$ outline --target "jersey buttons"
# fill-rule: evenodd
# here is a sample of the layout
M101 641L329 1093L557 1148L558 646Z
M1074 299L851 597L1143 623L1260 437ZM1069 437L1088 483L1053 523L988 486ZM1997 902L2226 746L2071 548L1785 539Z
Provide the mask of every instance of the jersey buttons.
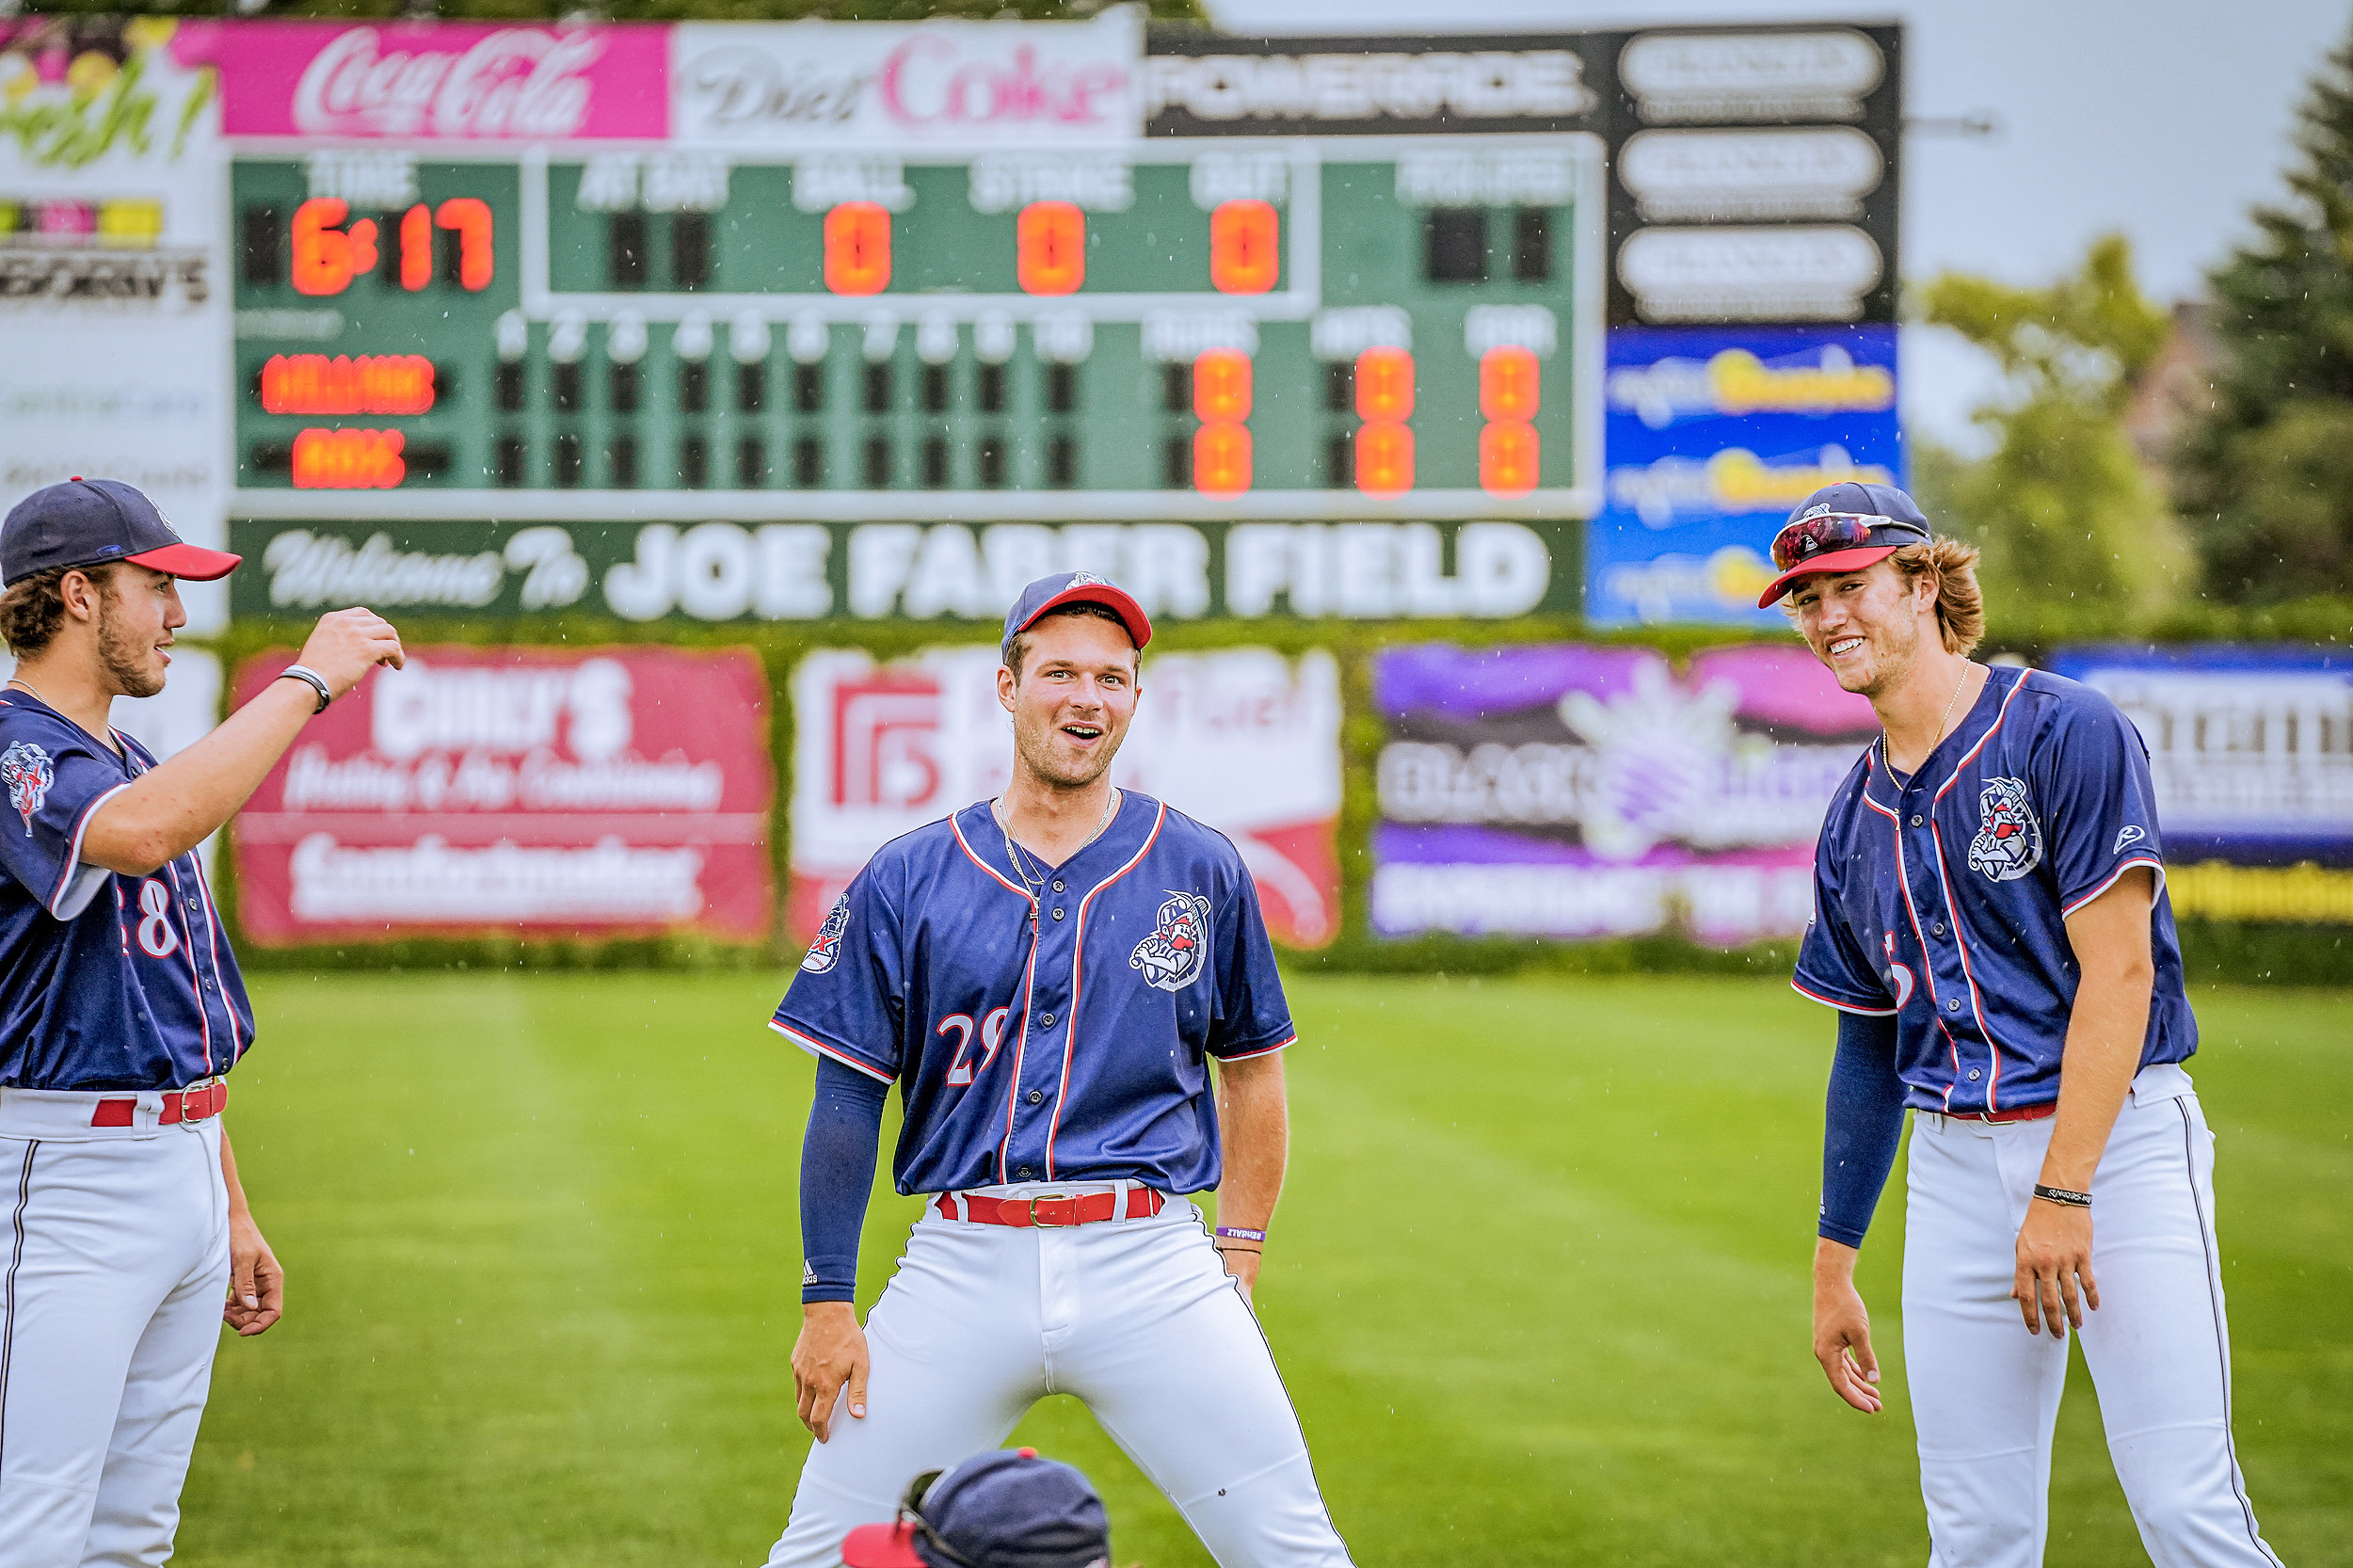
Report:
M1039 1016L1039 1024L1041 1028L1051 1028L1055 1021L1055 1016L1049 1012Z
M1065 884L1063 879L1057 878L1051 884L1052 890L1059 892L1065 890Z
M1911 825L1917 827L1923 824L1923 818L1920 814L1914 813L1911 819Z
M1064 909L1058 906L1051 910L1052 919L1060 922L1064 917Z
M1035 1105L1042 1103L1044 1096L1042 1091L1037 1089L1032 1089L1028 1096L1028 1099L1031 1104Z
M1945 934L1945 928L1941 921L1933 922L1930 929L1932 934L1941 937Z
M1981 1070L1973 1068L1967 1074L1968 1080L1974 1082L1978 1080L1981 1076Z
M1028 1180L1032 1178L1032 1172L1031 1167L1025 1165L1016 1169L1016 1177L1020 1180Z
M1948 1000L1946 1005L1949 1012L1958 1012L1961 1008L1961 1001L1958 998Z

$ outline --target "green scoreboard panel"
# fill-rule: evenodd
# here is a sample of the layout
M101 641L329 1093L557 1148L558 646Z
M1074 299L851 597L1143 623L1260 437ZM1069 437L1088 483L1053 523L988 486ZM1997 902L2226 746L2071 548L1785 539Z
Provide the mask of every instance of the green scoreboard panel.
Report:
M234 162L238 518L337 524L766 522L1192 522L1582 519L1598 504L1604 208L1600 139L1568 134L1140 141L1099 154L761 158L644 145L248 154ZM409 536L464 554L458 534L411 528Z

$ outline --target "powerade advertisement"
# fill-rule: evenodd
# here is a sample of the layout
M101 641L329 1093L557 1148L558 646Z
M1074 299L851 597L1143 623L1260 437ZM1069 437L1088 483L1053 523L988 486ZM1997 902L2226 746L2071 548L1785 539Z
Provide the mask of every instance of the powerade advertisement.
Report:
M1778 610L1757 610L1754 600L1770 578L1769 543L1788 512L1816 488L1847 479L1902 484L1903 467L1896 390L1896 329L1891 324L1732 329L1623 328L1609 333L1605 391L1607 471L1604 506L1589 525L1587 619L1598 627L1694 622L1782 627Z
M1814 844L1830 798L1879 727L1866 699L1844 692L1807 649L1783 645L1710 649L1678 669L1653 649L1564 645L1477 649L1428 645L1385 650L1374 666L1374 700L1385 731L1379 765L1370 921L1387 937L1435 932L1597 939L1677 930L1721 948L1801 934L1811 913Z

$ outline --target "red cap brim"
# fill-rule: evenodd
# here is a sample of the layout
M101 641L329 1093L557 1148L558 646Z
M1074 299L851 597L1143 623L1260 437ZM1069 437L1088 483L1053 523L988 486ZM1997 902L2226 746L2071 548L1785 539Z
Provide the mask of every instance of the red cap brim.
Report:
M1895 545L1875 545L1836 552L1811 559L1775 578L1758 600L1759 609L1772 607L1797 579L1806 576L1852 570L1874 564L1903 547Z
M128 562L168 573L176 578L199 581L213 581L226 576L241 564L242 556L203 548L181 542L124 557Z
M1139 650L1148 643L1152 634L1150 623L1137 600L1124 591L1108 584L1085 584L1073 586L1045 601L1019 630L1026 632L1047 614L1057 608L1081 602L1098 603L1113 611L1118 616Z
M841 1545L841 1561L845 1568L930 1568L912 1547L913 1524L876 1524L858 1527L851 1530Z

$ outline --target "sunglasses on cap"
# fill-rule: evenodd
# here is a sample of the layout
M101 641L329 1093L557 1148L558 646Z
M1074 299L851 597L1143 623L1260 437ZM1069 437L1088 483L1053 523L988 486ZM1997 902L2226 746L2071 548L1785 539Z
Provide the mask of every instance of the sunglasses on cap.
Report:
M1931 537L1928 530L1919 525L1881 515L1850 513L1824 513L1793 520L1776 535L1769 552L1775 570L1785 572L1817 556L1868 545L1875 531L1899 531L1926 541Z
M897 1511L894 1523L911 1523L934 1550L958 1568L975 1568L971 1561L946 1543L920 1511L929 1492L944 1474L943 1470L934 1469L920 1474L913 1479Z

